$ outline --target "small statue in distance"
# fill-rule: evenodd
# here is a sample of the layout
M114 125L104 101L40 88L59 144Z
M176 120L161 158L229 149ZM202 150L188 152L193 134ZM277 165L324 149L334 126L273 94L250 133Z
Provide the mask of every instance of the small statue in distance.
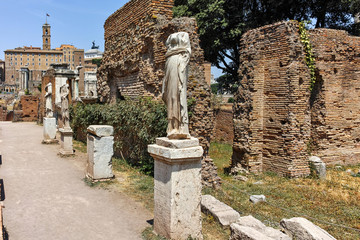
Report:
M64 84L60 89L61 99L61 109L63 124L63 128L66 129L70 129L69 112L69 102L68 98L69 92L69 86L68 84Z
M45 115L48 119L49 118L53 117L52 100L52 85L53 84L49 83L45 86L46 95L45 93Z
M167 116L168 120L167 135L168 139L189 139L190 137L188 125L189 123L187 105L187 91L188 69L188 64L190 59L191 51L190 41L188 33L184 32L177 32L169 36L166 42L167 50L165 57L166 57L165 70L165 76L163 80L162 91L162 98L167 107Z

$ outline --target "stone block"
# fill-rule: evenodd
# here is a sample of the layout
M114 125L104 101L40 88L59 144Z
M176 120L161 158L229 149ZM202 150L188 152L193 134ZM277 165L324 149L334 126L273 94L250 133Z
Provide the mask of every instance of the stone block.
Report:
M190 237L197 239L202 239L201 228L201 211L200 207L201 195L201 165L202 149L200 146L196 146L183 149L173 149L154 144L148 146L148 151L154 159L155 164L154 173L154 229L156 233L170 239L187 239ZM181 141L192 141L190 139Z
M54 118L50 118L44 117L43 120L43 134L44 136L43 143L56 143L59 141L55 139L56 137L56 133L57 129L56 124L56 119Z
M160 146L171 148L179 149L183 148L187 148L197 146L199 146L199 140L196 138L192 137L189 139L184 140L174 139L170 139L166 137L159 137L161 138L156 138L156 144Z
M257 203L266 201L266 197L263 195L251 195L249 200L253 203L255 204Z
M311 167L315 172L316 176L320 178L321 179L325 179L326 177L326 165L319 157L315 156L311 156L309 159L309 162Z
M113 178L112 168L112 164L113 148L114 138L113 136L101 137L96 136L88 133L87 138L87 153L88 157L87 168L87 176L94 180L97 180Z
M112 136L114 131L113 127L108 125L91 125L87 128L87 132L97 136L99 137L103 137Z
M284 228L285 232L292 236L292 237L296 239L309 240L334 240L336 239L327 232L321 228L304 218L298 217L294 217L296 218L286 219L282 219L280 223L280 225Z
M231 233L229 240L244 240L242 239L251 240L274 240L273 238L269 237L253 228L239 225L239 224L234 223L230 225Z
M248 216L240 217L235 223L241 226L250 227L256 230L273 239L284 240L291 240L291 238L287 235L283 233L279 230L273 229L275 228L268 227L262 223L262 222L250 215Z
M59 131L61 135L60 143L60 147L61 147L59 152L60 156L64 156L63 157L74 155L73 146L73 132L71 128L69 129L60 128Z
M203 195L201 201L201 207L203 212L205 212L210 213L213 217L219 221L222 226L227 226L235 222L239 219L240 215L239 213L229 206L222 202L218 200L214 197L210 195Z

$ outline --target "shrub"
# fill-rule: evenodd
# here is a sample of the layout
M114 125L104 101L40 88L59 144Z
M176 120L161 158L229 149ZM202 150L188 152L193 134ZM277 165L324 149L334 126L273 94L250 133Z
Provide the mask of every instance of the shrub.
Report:
M166 109L163 104L147 99L139 99L135 101L128 100L122 101L112 105L104 104L78 104L72 107L70 111L71 117L71 124L75 134L75 138L82 140L79 135L84 135L88 126L96 124L105 125L110 125L114 127L114 147L115 155L119 157L123 157L132 165L138 167L147 174L153 174L153 160L147 151L147 145L155 142L155 137L166 136L167 119L166 114Z

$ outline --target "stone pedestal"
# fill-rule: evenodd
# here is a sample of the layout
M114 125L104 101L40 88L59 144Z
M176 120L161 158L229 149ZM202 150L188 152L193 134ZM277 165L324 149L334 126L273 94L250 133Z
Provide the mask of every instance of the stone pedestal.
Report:
M73 132L71 128L60 128L59 131L61 135L61 142L60 140L61 147L59 152L60 156L69 156L74 155L73 146Z
M111 159L113 155L113 127L106 125L90 125L87 130L87 153L88 157L87 168L87 177L93 180L103 180L113 178L112 167L112 163Z
M201 228L201 208L200 204L201 200L201 159L203 150L199 143L198 139L194 138L183 140L172 140L165 138L156 138L156 144L148 145L148 151L155 161L154 178L154 229L156 233L170 239L188 239L189 236L196 239L202 239Z
M56 124L56 119L52 117L50 118L44 117L43 120L43 132L44 138L42 142L43 143L47 144L58 143L58 140L54 138L56 138L56 129L57 131Z

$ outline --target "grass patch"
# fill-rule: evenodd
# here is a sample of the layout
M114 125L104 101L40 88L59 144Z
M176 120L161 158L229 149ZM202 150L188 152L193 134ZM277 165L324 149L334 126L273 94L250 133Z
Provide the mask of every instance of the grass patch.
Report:
M78 151L83 153L87 153L87 145L84 143L80 141L74 140L73 141L73 148Z
M339 224L360 230L360 178L352 176L344 170L350 169L357 173L360 168L360 165L345 167L341 170L334 167L327 167L327 178L323 180L311 178L285 178L273 173L266 173L258 175L248 174L249 181L245 182L237 181L224 174L224 170L232 152L230 144L211 143L210 153L218 169L220 176L223 176L223 184L219 190L214 190L209 188L203 189L204 193L212 195L229 205L239 212L243 216L250 214L262 221L268 226L279 227L279 223L282 218L303 217L307 218L315 224L321 227L338 239L359 239L360 235L357 231L331 225L309 218L310 217L335 224ZM255 205L249 202L249 194L265 194L268 203L263 203ZM264 184L253 184L258 181L262 181Z

